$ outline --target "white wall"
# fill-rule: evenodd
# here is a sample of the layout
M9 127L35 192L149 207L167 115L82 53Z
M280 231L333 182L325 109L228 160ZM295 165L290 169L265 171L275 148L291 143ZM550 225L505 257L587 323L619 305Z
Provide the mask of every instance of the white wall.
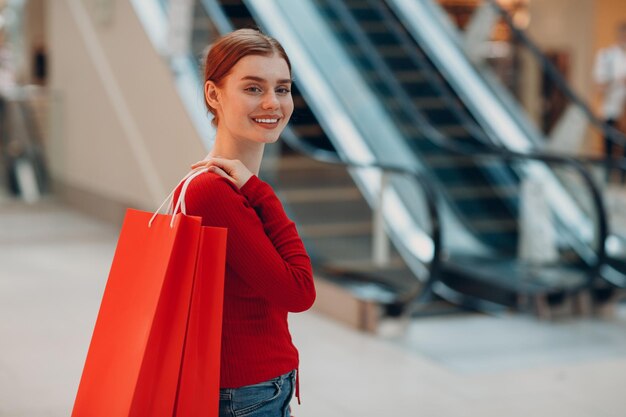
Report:
M189 164L203 158L206 152L176 92L170 71L150 43L129 1L111 1L112 13L110 21L104 23L94 20L95 5L99 2L87 0L60 0L46 3L48 48L50 57L50 87L59 98L51 103L57 106L52 109L54 131L49 148L51 171L60 194L92 211L102 208L110 213L97 213L117 220L123 207L130 206L146 209L155 209L157 204L186 172ZM96 65L99 59L105 63Z

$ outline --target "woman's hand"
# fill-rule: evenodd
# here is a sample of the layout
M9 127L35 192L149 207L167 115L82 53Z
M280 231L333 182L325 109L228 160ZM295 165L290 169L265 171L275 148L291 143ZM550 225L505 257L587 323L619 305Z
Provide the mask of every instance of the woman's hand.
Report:
M213 157L206 160L200 161L192 165L191 168L194 169L202 167L208 167L210 172L214 172L221 176L230 180L240 189L250 178L254 174L240 161Z

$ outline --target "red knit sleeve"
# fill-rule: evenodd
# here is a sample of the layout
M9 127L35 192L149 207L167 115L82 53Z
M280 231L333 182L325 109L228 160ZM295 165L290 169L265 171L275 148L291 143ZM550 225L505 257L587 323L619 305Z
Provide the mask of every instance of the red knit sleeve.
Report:
M253 175L240 190L229 180L212 173L206 173L195 178L189 185L185 200L188 214L202 217L203 225L227 228L227 264L236 274L263 297L273 304L281 306L291 312L300 312L309 309L315 300L315 290L310 259L298 234L295 225L286 215L280 202L269 185Z

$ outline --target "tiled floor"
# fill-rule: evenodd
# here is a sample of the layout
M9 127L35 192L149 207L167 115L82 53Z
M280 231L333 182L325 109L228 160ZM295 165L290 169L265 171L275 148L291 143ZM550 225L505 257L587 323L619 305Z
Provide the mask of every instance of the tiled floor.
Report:
M623 393L626 382L626 315L622 312L612 321L578 320L552 323L516 316L498 318L475 315L421 319L412 324L403 338L382 339L358 333L312 313L293 315L290 320L295 342L301 350L301 385L303 405L293 407L296 417L468 416L625 417L626 409ZM34 207L4 201L0 206L0 417L64 417L69 416L119 228L96 221L50 201Z

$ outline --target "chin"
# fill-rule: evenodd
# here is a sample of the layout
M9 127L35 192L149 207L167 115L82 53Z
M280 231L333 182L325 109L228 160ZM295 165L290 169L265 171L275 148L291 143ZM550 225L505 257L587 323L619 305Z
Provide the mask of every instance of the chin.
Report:
M271 144L277 142L282 132L282 128L280 131L270 133L263 135L259 138L259 141L266 144Z
M277 142L279 138L279 136L274 137L270 138L263 138L261 141L262 143L267 144L272 144Z

